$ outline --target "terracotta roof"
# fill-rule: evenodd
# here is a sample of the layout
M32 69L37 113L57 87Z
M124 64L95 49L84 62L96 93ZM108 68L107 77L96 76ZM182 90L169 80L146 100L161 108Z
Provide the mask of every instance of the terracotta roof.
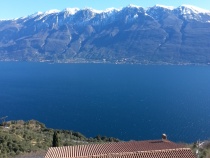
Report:
M156 140L151 141L135 141L125 142L109 143L99 144L79 145L75 146L57 147L50 147L45 157L46 158L95 158L93 157L100 158L111 158L109 157L116 158L151 158L156 157L175 158L195 158L195 157L192 152L189 148L185 148L181 145L179 145L169 141Z

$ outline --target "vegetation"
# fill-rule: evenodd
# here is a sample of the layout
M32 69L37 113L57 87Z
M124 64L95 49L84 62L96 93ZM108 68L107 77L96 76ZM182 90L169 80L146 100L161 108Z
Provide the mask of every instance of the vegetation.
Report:
M208 140L209 141L205 141L201 143L200 142L200 146L198 143L194 143L190 145L190 147L193 151L194 153L198 155L199 153L199 158L210 158L210 141Z
M45 152L48 148L52 146L54 140L56 145L60 144L60 146L66 146L93 143L110 142L115 141L115 142L119 141L118 139L114 138L110 138L103 136L97 136L94 138L87 138L83 135L81 133L67 130L58 130L54 129L46 128L44 124L39 122L35 120L26 121L20 120L16 121L10 121L6 122L5 126L0 125L0 158L4 158L15 157L15 156L29 153L36 153ZM52 137L56 133L57 136ZM59 138L59 143L58 141Z
M87 138L79 132L75 132L70 130L58 130L54 129L46 128L44 124L34 120L27 121L19 120L17 121L8 121L4 126L0 125L0 158L7 158L14 157L18 158L31 157L35 158L36 157L43 157L47 149L52 146L66 146L84 144L92 143L113 142L117 142L120 140L115 138L97 135L96 137L92 138ZM210 141L206 141L199 146L199 154L200 158L210 158ZM198 144L196 143L188 145L195 153L198 148Z
M59 147L59 140L58 135L56 130L53 135L52 147Z

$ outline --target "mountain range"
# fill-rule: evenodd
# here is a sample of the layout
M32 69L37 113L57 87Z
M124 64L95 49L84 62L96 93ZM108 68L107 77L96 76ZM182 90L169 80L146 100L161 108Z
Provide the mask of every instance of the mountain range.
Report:
M189 5L183 5L176 8L162 5L157 5L145 9L134 5L130 5L120 9L111 8L101 11L88 8L83 9L73 8L67 8L62 11L56 10L52 10L44 12L38 12L32 15L15 19L7 20L0 20L0 61L27 61L42 62L65 63L123 63L146 64L210 64L210 11Z

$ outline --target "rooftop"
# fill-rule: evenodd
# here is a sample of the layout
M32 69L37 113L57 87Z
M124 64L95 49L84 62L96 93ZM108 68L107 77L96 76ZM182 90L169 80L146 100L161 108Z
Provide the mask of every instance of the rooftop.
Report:
M151 140L146 141L136 141L122 142L118 142L99 144L79 145L75 146L55 147L50 147L45 157L46 158L95 158L93 157L102 158L111 158L109 157L118 158L151 158L155 157L186 158L195 158L195 157L190 148L185 148L183 145L177 144L167 140Z

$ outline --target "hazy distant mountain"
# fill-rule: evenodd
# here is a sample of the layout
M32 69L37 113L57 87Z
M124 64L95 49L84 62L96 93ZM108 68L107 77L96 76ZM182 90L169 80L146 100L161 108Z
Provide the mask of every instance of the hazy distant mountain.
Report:
M99 11L92 9L86 9L68 8L62 11L53 10L42 13L37 13L29 16L11 20L0 20L0 60L7 61L7 60L30 61L72 62L101 62L124 63L161 63L184 64L189 63L202 64L206 64L210 63L210 11L187 5L183 5L177 8L169 7L158 5L145 9L138 6L130 5L121 9L108 9L104 11Z

